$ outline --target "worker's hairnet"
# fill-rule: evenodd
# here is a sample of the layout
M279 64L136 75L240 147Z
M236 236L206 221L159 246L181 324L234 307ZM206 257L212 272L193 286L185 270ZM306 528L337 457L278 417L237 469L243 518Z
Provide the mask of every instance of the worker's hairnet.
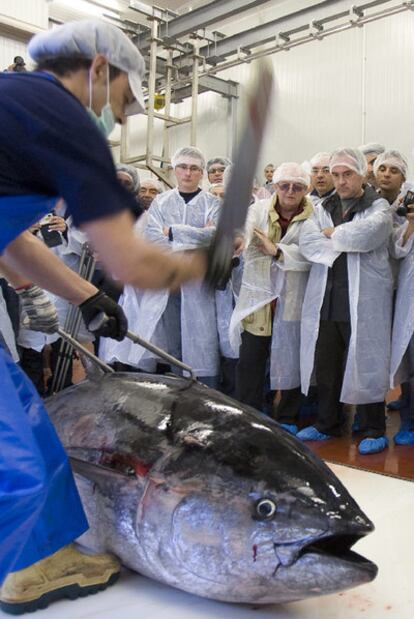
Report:
M309 186L310 182L310 177L308 173L303 166L295 162L286 162L279 165L275 171L273 175L273 183L276 184L283 181L290 182L298 183L304 185L305 187Z
M359 149L347 148L343 148L336 150L332 153L329 164L330 172L332 172L335 167L342 166L355 171L358 175L365 176L367 172L367 163L364 155Z
M216 157L209 160L208 161L206 167L207 173L209 173L210 169L213 165L217 164L221 165L225 167L229 166L232 163L230 159L226 157Z
M385 152L385 147L382 145L378 143L368 143L363 145L359 146L359 149L365 156L374 154L378 155L384 152Z
M393 150L388 150L378 156L374 163L373 170L375 175L376 175L380 166L384 165L398 168L406 180L408 173L408 164L407 160L399 151Z
M202 153L198 148L194 147L182 147L176 151L171 160L171 164L173 168L182 163L189 165L196 165L203 169L205 168L205 161L204 157Z
M152 179L149 178L142 180L140 185L141 189L147 185L151 185L155 188L158 193L163 193L164 189L160 181L156 180L158 179Z
M327 152L318 152L311 158L309 163L310 163L311 168L314 167L329 167L329 163L331 155L331 153Z
M140 181L139 176L137 169L133 166L128 164L122 163L117 163L116 168L117 172L122 172L120 173L127 174L131 179L132 183L131 192L136 193L139 189L140 185Z
M143 57L131 40L116 26L99 20L80 20L82 21L69 22L45 32L40 33L34 36L29 43L28 48L29 53L36 62L60 56L65 57L77 56L92 59L98 54L104 55L110 64L128 74L129 85L135 98L134 102L127 105L125 109L126 115L138 114L145 109L141 82L144 75L145 65Z

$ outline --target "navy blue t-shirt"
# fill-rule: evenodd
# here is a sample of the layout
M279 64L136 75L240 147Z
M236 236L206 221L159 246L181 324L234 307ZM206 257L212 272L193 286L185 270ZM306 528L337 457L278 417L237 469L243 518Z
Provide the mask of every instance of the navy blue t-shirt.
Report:
M5 196L14 197L34 194L53 197L63 197L76 225L116 213L124 209L136 208L135 198L119 183L109 148L104 137L79 101L58 80L46 73L34 72L30 73L0 73L0 199Z

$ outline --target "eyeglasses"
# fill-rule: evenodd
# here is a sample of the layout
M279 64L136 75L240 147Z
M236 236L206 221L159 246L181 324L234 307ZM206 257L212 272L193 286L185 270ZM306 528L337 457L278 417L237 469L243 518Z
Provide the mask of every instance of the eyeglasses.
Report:
M188 171L191 173L201 172L201 168L197 166L193 165L190 166L185 164L179 164L175 167L183 171Z
M277 187L283 192L287 192L290 190L294 193L299 193L305 191L306 189L303 185L295 183L289 183L285 182L287 183L278 183Z
M218 167L214 168L210 168L208 171L208 174L217 173L224 173L225 169L225 167Z

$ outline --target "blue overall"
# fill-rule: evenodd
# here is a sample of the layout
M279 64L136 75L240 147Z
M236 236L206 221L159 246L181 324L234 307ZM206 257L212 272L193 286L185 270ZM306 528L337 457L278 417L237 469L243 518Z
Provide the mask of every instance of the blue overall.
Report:
M0 347L0 383L1 387L0 408L0 584L8 572L24 568L43 558L52 554L81 535L88 527L74 481L67 457L34 386L22 371L4 350ZM0 197L0 252L24 230L51 210L56 200L40 196L19 196L15 197Z

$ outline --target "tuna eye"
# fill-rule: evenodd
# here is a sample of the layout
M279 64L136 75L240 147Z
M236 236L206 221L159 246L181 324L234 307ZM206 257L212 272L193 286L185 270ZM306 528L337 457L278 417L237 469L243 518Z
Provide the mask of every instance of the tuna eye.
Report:
M267 498L259 500L256 504L256 515L259 519L266 520L271 519L275 515L276 511L276 505L273 500Z

